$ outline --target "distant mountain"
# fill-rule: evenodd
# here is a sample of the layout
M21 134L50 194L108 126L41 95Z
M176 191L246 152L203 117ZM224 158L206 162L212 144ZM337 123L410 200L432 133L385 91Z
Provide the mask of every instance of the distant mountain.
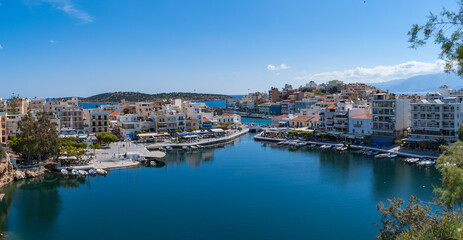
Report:
M231 97L227 95L217 94L190 93L182 92L163 93L155 94L150 94L134 92L113 92L109 93L104 93L92 96L85 98L79 98L84 102L118 102L123 99L129 102L144 101L154 100L171 99L178 99L198 101L223 100Z
M407 79L403 79L390 81L379 83L375 83L369 84L383 90L388 90L394 93L416 93L437 92L439 87L443 85L446 85L453 89L459 89L463 88L463 79L452 73L449 74L445 73L441 73L435 74L424 75L413 77Z

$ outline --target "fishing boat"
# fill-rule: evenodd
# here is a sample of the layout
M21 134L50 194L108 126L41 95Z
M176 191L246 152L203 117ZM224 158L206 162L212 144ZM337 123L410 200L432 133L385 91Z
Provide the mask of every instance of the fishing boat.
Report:
M390 158L395 158L399 155L395 154L391 154L387 157Z
M188 150L190 148L187 146L182 146L183 151L184 150Z
M88 175L88 172L87 172L83 170L78 170L79 175L84 176Z
M95 169L91 169L88 171L90 175L96 175L96 170Z
M156 166L156 162L154 161L150 161L150 166Z
M197 147L192 145L192 146L189 147L192 149L197 149Z
M61 169L61 171L60 171L62 175L66 176L70 173L65 169Z
M74 169L71 170L71 175L78 176L76 175L80 175L79 174L78 170Z
M280 145L285 145L287 143L285 141L281 141L276 144Z

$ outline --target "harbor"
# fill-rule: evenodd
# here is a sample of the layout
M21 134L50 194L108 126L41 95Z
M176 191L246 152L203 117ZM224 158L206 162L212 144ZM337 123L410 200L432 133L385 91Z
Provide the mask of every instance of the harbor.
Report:
M426 155L402 152L395 150L390 150L381 148L351 144L350 143L349 148L355 150L360 150L365 151L376 152L375 155L380 153L394 155L402 157L410 158L427 159L435 160L439 157ZM335 147L340 145L339 143L321 142L314 141L296 140L291 140L279 138L265 137L262 136L262 132L254 136L254 139L258 141L264 141L277 142L277 143L286 141L296 143L301 143L310 144L318 146L326 146Z

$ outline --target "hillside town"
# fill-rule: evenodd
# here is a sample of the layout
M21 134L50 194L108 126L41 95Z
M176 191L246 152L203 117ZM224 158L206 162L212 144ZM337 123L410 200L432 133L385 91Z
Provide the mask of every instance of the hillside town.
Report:
M462 123L462 108L463 90L454 90L445 85L440 87L437 91L423 95L413 94L395 94L361 83L346 83L336 80L325 83L317 84L313 81L294 90L291 85L287 84L280 90L273 87L266 93L252 93L240 99L228 99L226 111L232 113L237 113L243 116L268 117L272 119L272 127L294 128L312 130L333 135L342 135L344 139L350 142L359 143L375 146L390 146L396 143L404 143L412 146L417 145L421 142L456 142L458 135L458 131Z

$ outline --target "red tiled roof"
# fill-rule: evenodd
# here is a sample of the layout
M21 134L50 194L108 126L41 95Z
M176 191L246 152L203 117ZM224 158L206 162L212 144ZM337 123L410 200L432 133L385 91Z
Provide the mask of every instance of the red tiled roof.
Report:
M370 114L362 114L360 115L359 115L351 117L351 118L362 119L371 119L372 117L372 115Z
M273 118L281 119L285 118L289 118L289 116L287 115L279 115L281 116L277 116Z
M318 115L314 117L309 120L315 122L317 121L320 121L320 115L319 117Z
M207 123L210 122L208 123L212 122L208 119L203 117L203 124L205 122Z
M299 121L306 122L310 120L311 118L312 117L303 116L299 116L294 118L290 121Z
M109 114L111 116L116 116L120 114L118 111L114 111Z
M224 113L220 116L224 117L227 116L232 116L235 114L231 113Z

